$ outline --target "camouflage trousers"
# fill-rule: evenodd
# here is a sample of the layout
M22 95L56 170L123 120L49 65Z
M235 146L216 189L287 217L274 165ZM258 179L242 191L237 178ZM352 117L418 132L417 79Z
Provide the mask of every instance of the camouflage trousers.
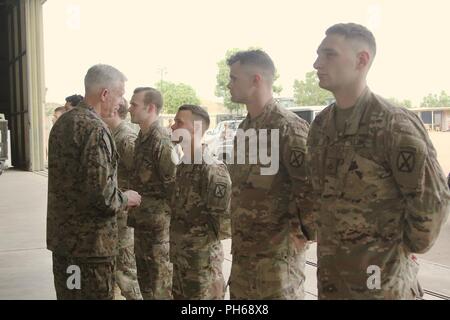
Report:
M173 289L172 291L174 299L179 300L223 300L226 288L222 271L222 266L224 258L222 246L220 242L212 246L206 253L202 255L200 250L196 251L186 259L181 259L181 257L175 257L173 265L174 272L173 277Z
M410 254L404 255L400 255L395 263L391 263L389 268L380 269L380 273L373 272L371 275L366 266L358 268L361 264L356 263L354 269L350 272L342 269L341 261L336 261L334 257L340 257L342 260L342 255L322 255L318 254L318 261L317 279L318 283L318 300L414 300L423 296L424 292L417 278L419 271L419 264ZM319 248L319 253L325 251L324 248ZM368 253L366 254L368 262L370 258ZM359 261L364 261L358 255ZM347 258L349 262L355 259ZM378 274L378 286L376 279Z
M121 295L128 300L142 300L142 296L141 294L137 277L135 254L134 253L134 246L127 246L129 247L120 248L118 256L116 258L116 280L117 284L116 288L120 290Z
M137 272L138 281L142 296L144 300L163 300L172 299L172 278L173 272L169 257L169 242L161 243L156 243L151 234L147 232L135 230L134 238L135 244L135 249Z
M304 251L291 256L279 254L271 257L265 256L239 256L233 255L232 267L229 281L230 289L230 298L238 300L257 299L255 300L272 299L300 300L304 299L305 266L306 260Z
M69 257L53 254L53 266L54 282L56 294L58 300L111 300L114 298L115 274L115 257L97 257L89 258ZM78 287L77 282L80 284Z

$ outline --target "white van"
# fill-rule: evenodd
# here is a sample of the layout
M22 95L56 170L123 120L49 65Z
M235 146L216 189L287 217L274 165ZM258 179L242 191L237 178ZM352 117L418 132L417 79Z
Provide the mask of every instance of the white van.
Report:
M304 106L300 107L291 107L285 108L295 113L296 115L305 120L310 124L314 119L326 106Z

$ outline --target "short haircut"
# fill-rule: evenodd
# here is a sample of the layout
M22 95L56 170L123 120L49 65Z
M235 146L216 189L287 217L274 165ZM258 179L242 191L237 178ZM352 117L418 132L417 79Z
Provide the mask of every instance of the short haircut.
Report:
M144 105L154 104L156 106L157 110L157 114L159 114L162 109L163 105L163 98L160 92L157 90L151 87L139 87L134 90L134 94L137 94L141 92L145 92L144 99Z
M275 75L276 70L273 62L269 55L265 52L259 49L255 50L239 51L227 59L228 67L239 61L241 65L251 65L256 66L266 71L268 76L271 83L273 83Z
M346 39L357 40L363 42L368 45L370 50L375 58L376 52L376 41L374 36L371 31L366 28L365 26L353 23L340 23L334 25L330 27L326 30L326 35L336 34L344 36Z
M54 109L54 113L59 112L63 113L66 112L66 108L63 106L59 106L61 107L58 107Z
M70 103L70 105L74 107L76 106L84 99L82 95L75 94L70 96L69 96L65 98L65 101L69 103Z
M203 128L203 132L204 132L209 129L210 123L210 118L208 112L203 108L197 105L185 104L181 106L180 106L178 110L179 111L186 111L184 110L191 111L194 117L199 118L200 118L205 126L205 128Z
M84 80L85 87L86 93L98 92L98 90L103 89L110 89L114 88L121 82L128 81L124 74L117 69L109 65L103 64L98 64L93 66L88 70Z
M128 103L126 99L124 98L123 98L121 103L119 104L119 108L117 112L118 112L119 117L124 120L125 119L126 119L128 111Z

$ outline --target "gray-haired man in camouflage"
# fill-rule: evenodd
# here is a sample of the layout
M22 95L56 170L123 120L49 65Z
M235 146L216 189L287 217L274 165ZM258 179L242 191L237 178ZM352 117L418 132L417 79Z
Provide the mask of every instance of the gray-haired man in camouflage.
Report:
M85 78L86 98L74 109L63 114L54 125L50 134L49 150L48 200L47 223L47 248L53 252L53 271L57 299L113 299L114 294L116 257L118 253L118 236L117 215L126 208L138 206L141 200L140 194L130 190L121 193L117 184L117 163L118 157L114 140L108 128L102 119L111 117L123 99L125 77L119 70L107 65L95 65L88 70ZM80 279L74 281L74 286L69 286L71 273Z

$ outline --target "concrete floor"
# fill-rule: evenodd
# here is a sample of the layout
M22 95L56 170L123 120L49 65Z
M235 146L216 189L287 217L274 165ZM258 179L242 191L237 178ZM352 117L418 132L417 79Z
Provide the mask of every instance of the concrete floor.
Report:
M23 299L55 299L56 297L53 285L51 254L46 248L46 226L47 178L45 173L33 173L11 170L7 170L0 177L0 300ZM419 256L421 267L419 277L422 285L425 289L439 292L450 296L450 250L448 246L450 239L450 221L448 221L435 245L427 254ZM316 269L308 265L306 269L306 299L311 300L316 299L317 291ZM227 280L231 269L230 241L224 241L225 260L224 265L224 275ZM312 245L307 254L309 261L316 262L316 246ZM433 299L434 297L427 295L425 299Z
M46 231L47 178L33 173L7 170L0 177L0 299L56 299L53 283L51 253L46 248Z

